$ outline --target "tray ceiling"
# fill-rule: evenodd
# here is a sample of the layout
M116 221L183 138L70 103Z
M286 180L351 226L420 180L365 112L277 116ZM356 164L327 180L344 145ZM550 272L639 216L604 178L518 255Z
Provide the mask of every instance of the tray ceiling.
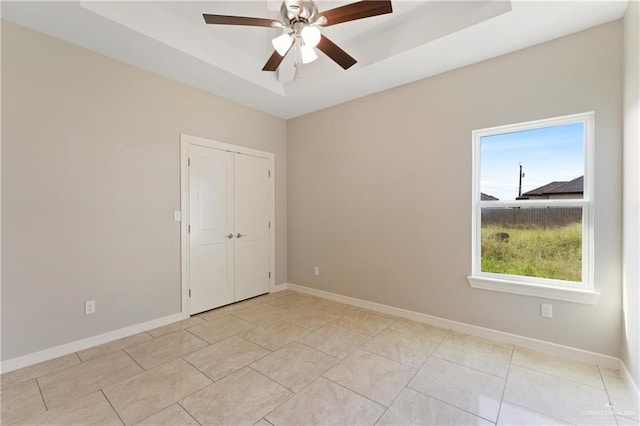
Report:
M302 79L294 80L293 55L288 55L277 73L260 71L272 51L271 40L282 32L271 28L206 25L201 17L203 13L251 16L277 19L280 2L272 0L244 1L86 1L2 2L2 18L238 102L283 118L291 118L463 66L508 53L620 18L626 7L626 1L438 1L394 0L394 13L324 28L322 32L359 61L347 72L321 53L318 60L304 66ZM351 3L346 1L317 0L320 11Z

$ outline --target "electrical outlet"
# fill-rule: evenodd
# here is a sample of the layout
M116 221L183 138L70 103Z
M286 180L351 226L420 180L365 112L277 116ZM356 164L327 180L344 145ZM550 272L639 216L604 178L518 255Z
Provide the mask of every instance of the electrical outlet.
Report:
M319 276L320 274L320 270L318 266L315 266L314 269L314 275Z
M96 307L95 306L95 300L91 300L93 301L89 301L85 302L85 315L94 314L95 312Z
M550 304L541 304L541 316L544 318L552 318L552 305Z

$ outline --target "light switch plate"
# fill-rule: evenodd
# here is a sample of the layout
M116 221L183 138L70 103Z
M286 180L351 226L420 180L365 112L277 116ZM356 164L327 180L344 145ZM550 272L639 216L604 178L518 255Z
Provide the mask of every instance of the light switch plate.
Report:
M180 222L181 220L181 211L174 211L174 221L176 222Z

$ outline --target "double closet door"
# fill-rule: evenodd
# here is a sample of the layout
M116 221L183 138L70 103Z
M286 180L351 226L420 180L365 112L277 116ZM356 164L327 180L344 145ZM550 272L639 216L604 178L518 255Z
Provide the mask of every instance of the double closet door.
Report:
M189 201L189 271L190 315L269 292L270 277L270 184L269 159L196 145L189 145L188 195Z

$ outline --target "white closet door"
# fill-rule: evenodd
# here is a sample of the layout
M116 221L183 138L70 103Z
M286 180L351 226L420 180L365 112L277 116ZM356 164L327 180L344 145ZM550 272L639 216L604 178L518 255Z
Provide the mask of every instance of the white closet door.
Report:
M235 290L236 300L241 300L269 292L269 167L269 163L267 159L240 154L235 154L235 227L236 231L235 240Z
M190 228L189 239L189 279L191 296L190 301L190 313L194 314L234 302L236 300L234 288L234 192L233 153L192 145L189 148L189 224Z

